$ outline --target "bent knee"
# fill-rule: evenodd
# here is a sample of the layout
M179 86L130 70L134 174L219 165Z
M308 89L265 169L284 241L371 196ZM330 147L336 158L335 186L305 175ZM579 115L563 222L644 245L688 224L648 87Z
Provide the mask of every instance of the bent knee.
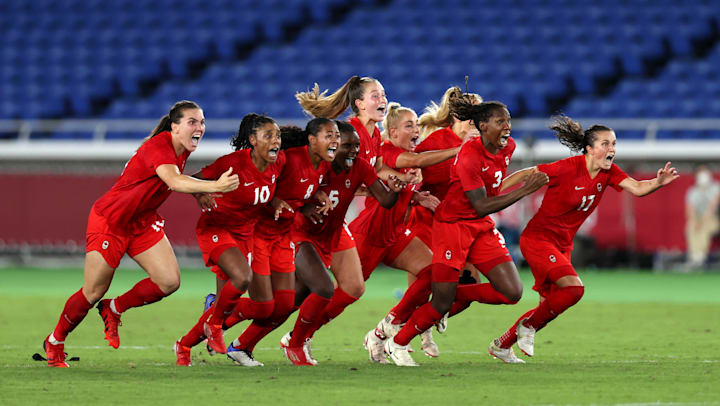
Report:
M246 291L251 283L252 277L251 275L237 274L233 274L229 280L232 285L238 290L242 291Z
M364 281L359 281L358 283L354 283L345 285L339 287L346 293L350 296L356 298L360 298L365 292L365 285Z
M156 283L161 291L167 295L169 295L173 293L179 289L181 283L179 278L175 278L167 280L161 281Z
M332 297L334 293L334 287L332 283L328 284L327 283L323 283L323 284L316 286L311 287L311 291L317 295L328 299L332 298Z
M503 294L506 298L508 300L508 304L515 304L522 298L523 290L522 286L518 286L520 287L514 287L510 289L506 292L503 292Z

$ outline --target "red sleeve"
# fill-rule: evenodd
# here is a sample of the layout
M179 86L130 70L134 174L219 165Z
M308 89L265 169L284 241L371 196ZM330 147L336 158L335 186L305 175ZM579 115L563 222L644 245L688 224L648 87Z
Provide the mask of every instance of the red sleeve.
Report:
M201 172L204 179L211 180L217 179L229 168L228 161L228 157L231 155L226 155L220 157L212 163L206 167L202 168ZM236 173L241 168L234 168L233 172Z
M554 186L560 183L560 175L567 172L568 167L566 163L568 160L561 160L550 163L537 165L538 171L542 172L548 175L549 179L549 183L548 186Z
M140 152L143 161L146 165L154 170L161 165L168 164L177 165L177 157L171 143L169 146L158 139L157 141L151 140L147 142L146 148L141 147L142 151ZM159 137L160 135L155 136Z
M360 159L361 160L356 160L355 164L359 173L359 176L362 182L367 186L369 186L379 179L375 170L367 161Z
M419 144L415 148L414 152L419 152L432 151L436 150L441 149L438 145L437 141L438 137L433 135L437 133L433 132Z
M405 151L400 148L396 147L388 141L388 144L383 144L382 146L381 155L383 159L383 163L388 166L392 168L396 168L396 162L399 155Z
M485 186L485 184L481 177L481 170L483 161L482 157L478 156L473 148L463 148L460 155L458 157L455 167L458 178L460 179L461 185L464 191L471 191ZM471 147L471 143L466 146Z
M619 185L620 182L629 177L620 167L613 163L609 171L608 184L618 191L622 191L622 189Z

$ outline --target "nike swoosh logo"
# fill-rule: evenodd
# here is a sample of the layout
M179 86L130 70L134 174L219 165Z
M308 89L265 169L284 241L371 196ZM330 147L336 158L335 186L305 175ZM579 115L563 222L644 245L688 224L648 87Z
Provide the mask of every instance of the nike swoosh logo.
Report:
M301 178L300 181L302 183L306 182L310 179L306 178Z
M488 170L489 168L489 166L487 167L480 169L484 172Z
M371 151L370 150L366 150L365 154L366 152L366 155L369 155Z
M581 190L585 188L583 187L581 187L575 186L575 190Z
M249 186L255 183L253 182L246 182L245 181L244 186Z

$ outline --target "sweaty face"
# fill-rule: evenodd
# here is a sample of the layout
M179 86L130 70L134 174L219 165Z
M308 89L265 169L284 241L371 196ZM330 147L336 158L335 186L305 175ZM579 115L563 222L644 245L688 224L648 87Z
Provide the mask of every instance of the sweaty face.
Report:
M335 157L336 151L338 147L339 131L336 124L333 122L320 125L316 134L310 136L310 147L313 153L315 153L321 156L324 161L331 162Z
M588 153L597 166L603 169L610 169L616 153L616 134L612 131L599 131L595 133L595 140L592 146L587 146L586 148Z
M339 168L343 171L352 167L354 163L360 148L360 139L357 133L354 131L352 132L342 132L340 138L339 145L333 163L333 165Z
M480 127L483 139L485 144L499 150L507 146L511 131L511 118L507 109L496 109L486 122L481 122Z
M191 152L195 151L205 131L205 118L201 109L186 109L182 111L183 117L181 118L179 123L171 123L171 130L173 138L177 139L184 148Z
M281 144L280 129L276 123L266 123L255 130L255 133L250 136L249 140L253 147L254 153L262 159L269 163L272 163L276 161L279 149Z
M377 80L364 85L364 93L362 99L356 100L355 102L359 111L358 116L362 117L366 117L375 122L382 122L385 116L388 101L383 86Z
M401 113L395 128L390 128L390 137L393 144L407 151L414 151L419 137L419 133L418 120L417 115L413 112L407 111L402 113Z

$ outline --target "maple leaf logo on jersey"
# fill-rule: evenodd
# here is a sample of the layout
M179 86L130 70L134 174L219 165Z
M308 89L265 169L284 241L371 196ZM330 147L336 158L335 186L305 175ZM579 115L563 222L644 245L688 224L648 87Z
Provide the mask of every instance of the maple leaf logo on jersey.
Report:
M219 242L217 241L219 240L217 235L213 235L212 237L212 241L215 243Z
M598 192L601 192L602 191L602 187L601 183L597 183L597 188Z
M550 255L549 258L549 260L553 263L557 262L556 261L556 257L554 255Z
M348 179L345 180L345 185L348 190L351 186L351 181Z
M448 250L445 252L445 256L446 260L450 260L452 256L452 254L450 250Z
M103 240L102 247L103 249L107 249L109 247L109 243L106 239L104 242Z

